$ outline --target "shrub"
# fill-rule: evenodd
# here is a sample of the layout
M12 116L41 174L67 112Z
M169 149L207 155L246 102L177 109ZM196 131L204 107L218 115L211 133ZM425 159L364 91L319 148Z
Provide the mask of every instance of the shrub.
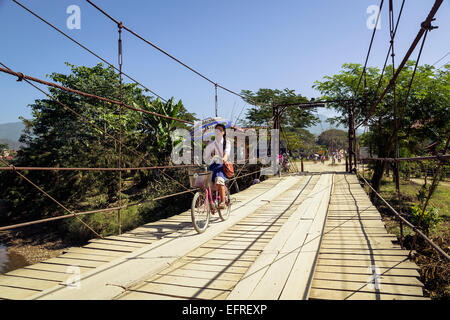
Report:
M105 237L105 236L116 235L118 231L117 211L113 211L109 213L96 213L79 217L98 233ZM64 229L69 239L83 242L96 237L94 233L90 230L76 218L72 218L66 220ZM141 216L140 208L136 206L121 210L121 218L122 232L135 228L144 223Z
M437 226L443 219L440 217L438 209L434 207L431 207L423 213L423 211L419 204L415 204L412 208L412 215L411 220L414 225L418 226L420 220L420 226L428 236L430 230Z

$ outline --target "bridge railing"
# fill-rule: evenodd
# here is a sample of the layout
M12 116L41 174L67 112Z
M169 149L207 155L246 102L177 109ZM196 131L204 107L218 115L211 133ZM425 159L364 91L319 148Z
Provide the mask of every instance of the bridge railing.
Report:
M403 223L414 231L414 237L410 253L416 245L417 235L418 235L423 239L441 255L449 261L450 261L450 256L441 248L425 235L421 228L421 222L425 213L430 200L435 190L439 177L440 170L444 162L450 160L450 155L446 154L448 147L450 138L449 138L442 153L443 154L436 154L432 156L412 157L406 158L360 158L360 167L362 167L362 176L357 167L357 174L377 197L384 202L391 211L396 215L400 222L400 242L403 247ZM398 173L398 164L401 162L428 161L430 160L437 161L437 165L435 170L433 179L426 198L420 213L417 226L413 224L405 218L401 211L402 203L400 193L400 185L399 181L400 177ZM396 164L397 171L396 180L399 182L396 184L398 195L398 205L399 211L395 210L380 194L369 182L365 177L365 172L364 163L369 161L381 161Z

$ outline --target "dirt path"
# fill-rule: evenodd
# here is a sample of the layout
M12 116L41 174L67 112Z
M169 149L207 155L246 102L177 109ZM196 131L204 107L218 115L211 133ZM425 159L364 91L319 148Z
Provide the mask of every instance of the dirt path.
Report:
M410 180L418 184L423 185L424 183L424 179L420 178L411 178ZM448 181L439 181L439 185L442 186L446 187L450 187L450 182ZM431 176L427 181L428 184L432 183L433 178L432 180Z
M340 163L336 162L336 164L332 166L332 161L330 160L331 161L326 161L323 165L319 160L316 164L312 161L304 161L304 171L307 172L325 172L329 171L336 172L345 172L345 160ZM300 170L301 166L300 161L295 162Z

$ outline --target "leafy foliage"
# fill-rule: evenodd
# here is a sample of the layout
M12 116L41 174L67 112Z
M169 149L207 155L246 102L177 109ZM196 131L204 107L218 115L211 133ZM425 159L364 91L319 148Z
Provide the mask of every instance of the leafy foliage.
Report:
M434 141L440 142L442 146L450 130L450 123L448 119L450 104L450 64L440 71L429 65L418 66L408 101L406 98L415 63L414 61L408 61L396 81L395 102L393 90L390 91L376 109L366 125L368 130L363 142L379 157L393 157L394 131L394 101L398 106L400 157L407 151L411 154L422 155L426 152L424 147ZM324 99L347 99L357 97L354 105L355 123L357 124L363 121L393 75L392 66L387 66L386 73L379 88L380 70L373 67L367 68L365 79L366 87L357 91L358 81L362 72L362 65L349 63L343 65L340 73L330 76L325 76L323 81L316 81L314 87L322 93ZM348 120L347 112L349 105L344 103L338 104L329 105L341 114L332 120L337 123L346 124ZM372 184L378 191L385 166L384 162L376 162L373 175Z
M168 164L167 159L171 145L170 134L177 126L183 126L171 120L123 108L120 122L120 107L96 99L79 96L54 88L50 88L50 96L71 108L73 112L64 108L52 99L37 100L31 105L32 113L32 120L21 119L25 125L25 130L19 141L25 145L18 153L14 162L16 166L59 167L117 167L119 159L119 143L111 137L119 138L119 131L122 126L122 139L123 167L133 167L144 165ZM70 171L32 171L23 173L44 190L71 210L87 210L111 205L118 200L118 172ZM0 172L0 199L7 200L9 210L8 221L27 221L66 213L59 206L12 172ZM49 76L51 80L67 87L116 100L120 100L119 77L112 67L105 68L102 64L91 67L71 65L67 63L71 70L69 74L54 73ZM186 110L181 101L176 103L171 98L166 104L147 95L136 85L125 83L123 87L123 100L125 104L138 106L150 111L188 120L192 120L196 117ZM125 199L134 192L132 186L136 184L143 188L151 187L156 192L160 183L168 187L173 184L157 172L148 172L139 175L134 172L123 173ZM87 119L87 123L78 117L75 112ZM143 156L137 156L133 149Z
M273 105L308 102L308 98L296 94L294 90L286 89L282 90L264 89L259 89L256 93L249 90L244 90L240 93L244 96L247 103L257 105L247 111L246 118L246 125L251 126L259 126L268 125L273 117ZM288 128L305 128L316 124L318 120L314 115L315 109L303 109L294 107L290 107L281 115L281 123Z
M416 226L420 226L425 232L428 236L430 230L437 226L441 221L442 223L442 218L439 214L439 210L434 207L429 207L424 213L419 204L415 204L415 205L411 207L412 211L411 219L412 223Z
M331 129L321 133L318 138L317 143L320 145L324 145L327 149L331 149L335 150L337 149L346 148L348 145L348 137L346 132L342 130L335 129Z

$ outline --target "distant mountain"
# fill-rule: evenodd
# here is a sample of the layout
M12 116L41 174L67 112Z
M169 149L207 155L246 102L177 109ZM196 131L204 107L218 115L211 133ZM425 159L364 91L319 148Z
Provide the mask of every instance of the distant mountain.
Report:
M347 130L346 129L346 128L342 126L333 126L327 122L325 121L329 118L327 116L320 114L318 114L317 117L318 117L320 121L317 125L306 128L309 131L315 135L319 135L324 131L331 129Z
M326 116L318 113L317 117L318 117L320 121L317 125L306 128L309 131L313 134L318 136L319 135L323 132L328 130L330 129L334 129L343 130L347 132L348 128L346 126L340 125L332 125L325 121L329 118ZM358 129L357 131L357 135L363 133L362 131Z
M21 122L15 122L13 123L8 123L0 124L0 145L1 143L6 144L8 144L10 148L14 149L18 149L21 145L18 141L25 127L23 123Z
M0 139L0 145L3 144L5 144L9 146L9 149L16 150L17 150L23 145L20 142L11 140L9 139Z

